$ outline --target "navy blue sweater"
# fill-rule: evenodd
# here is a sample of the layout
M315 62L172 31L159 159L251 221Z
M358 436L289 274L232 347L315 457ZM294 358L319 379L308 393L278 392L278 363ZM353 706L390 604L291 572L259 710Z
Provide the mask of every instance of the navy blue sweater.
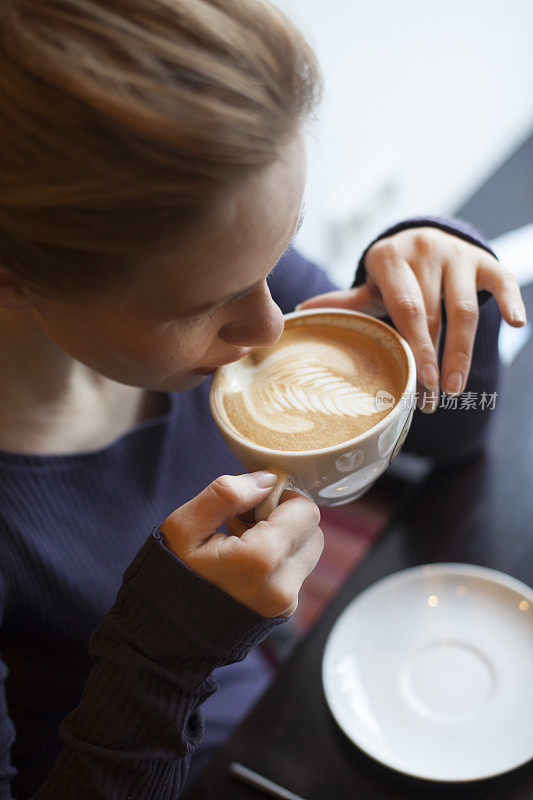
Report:
M191 392L166 394L166 410L158 417L145 421L103 449L66 455L24 455L0 451L0 800L24 799L32 795L43 800L142 800L168 800L181 794L192 752L201 745L203 727L199 707L216 689L216 672L229 663L246 672L250 650L284 619L264 619L194 573L165 547L157 528L171 511L198 493L219 474L242 472L242 467L228 451L209 414L207 382ZM490 411L439 410L431 417L417 412L405 448L444 461L469 455L483 446L493 415ZM268 279L273 297L285 313L306 298L335 288L317 267L290 249ZM500 318L494 299L480 293L481 312L468 391L498 391L497 336ZM428 223L448 228L486 248L477 234L461 223L430 219ZM361 260L355 283L364 281L364 264Z

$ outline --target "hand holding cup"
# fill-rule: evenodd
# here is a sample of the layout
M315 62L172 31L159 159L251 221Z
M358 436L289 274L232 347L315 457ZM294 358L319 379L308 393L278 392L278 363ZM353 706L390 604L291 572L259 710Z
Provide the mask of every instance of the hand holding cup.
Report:
M264 471L249 474L220 476L206 487L200 494L174 511L160 527L168 547L193 570L241 603L265 617L288 616L294 612L298 604L298 594L303 582L316 565L323 549L323 535L319 526L320 514L318 507L310 500L294 492L285 492L279 507L275 508L267 519L256 524L243 522L238 517L255 508L269 493L276 482L277 476ZM218 529L224 524L228 525L229 535Z

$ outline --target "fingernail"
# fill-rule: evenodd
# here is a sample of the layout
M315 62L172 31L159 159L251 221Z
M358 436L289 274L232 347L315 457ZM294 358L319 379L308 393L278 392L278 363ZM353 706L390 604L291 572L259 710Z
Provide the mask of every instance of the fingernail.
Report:
M430 394L424 393L422 399L422 404L419 409L425 414L433 414L437 410L439 399L439 393L432 391Z
M420 380L423 385L430 390L434 389L438 387L438 375L437 371L435 367L432 363L427 363L421 368Z
M265 471L261 471L250 474L258 488L272 488L276 483L278 479L278 475Z
M298 311L301 310L302 304L304 303L299 303L294 307L294 311Z
M459 371L455 371L448 376L444 389L447 394L459 394L462 385L463 379L462 375Z
M514 322L522 323L526 323L526 316L524 312L521 308L517 307L511 311L511 317Z

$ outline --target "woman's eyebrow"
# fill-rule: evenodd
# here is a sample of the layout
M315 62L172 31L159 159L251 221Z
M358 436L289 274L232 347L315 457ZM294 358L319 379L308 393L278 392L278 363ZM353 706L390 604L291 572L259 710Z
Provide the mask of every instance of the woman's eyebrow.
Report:
M263 281L261 279L240 292L208 302L196 307L188 312L188 315L197 314L212 307L229 301L238 299L244 296ZM295 230L287 247L285 250L283 255L285 254L301 229L304 220L305 210L305 205L300 214Z

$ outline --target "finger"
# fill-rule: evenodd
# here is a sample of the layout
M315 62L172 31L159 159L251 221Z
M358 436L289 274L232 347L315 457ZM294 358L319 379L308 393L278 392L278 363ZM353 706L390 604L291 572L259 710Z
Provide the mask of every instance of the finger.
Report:
M284 559L282 568L279 574L278 580L283 583L300 585L313 570L320 559L324 546L324 535L320 526L317 526L299 550L290 558Z
M226 527L230 535L239 537L251 526L243 521L238 517L232 517L226 521Z
M518 282L512 273L497 262L482 262L478 268L478 288L482 288L492 293L496 299L503 318L510 325L517 327L524 325L527 320L526 309L522 299Z
M447 394L460 394L464 389L470 369L472 355L479 314L475 274L467 267L467 263L454 263L454 268L449 266L444 270L443 283L443 290L447 324L442 365L442 387Z
M267 520L262 521L243 533L242 540L261 546L263 542L268 548L275 547L286 557L297 551L313 533L320 521L320 512L317 505L308 498L295 492L285 490L283 494L280 504L271 512Z
M440 280L435 280L434 271L429 263L426 266L418 271L417 278L425 307L427 325L436 356L438 355L438 343L440 332L442 319L441 310L441 302L443 289L442 284L442 275Z
M237 516L233 517L226 521L226 527L229 533L240 537L246 531L253 527L256 523L253 509ZM278 503L282 503L294 497L300 496L298 493L291 490L284 490Z
M235 516L226 521L226 526L231 534L240 536L246 530L252 527L256 524L255 513L255 509L250 509L250 510ZM230 525L232 529L230 531Z
M255 509L250 509L250 510L238 515L237 518L241 521L246 525L252 526L256 523L255 516Z
M222 525L229 519L254 507L264 499L277 481L277 476L264 470L249 474L247 473L237 476L225 475L219 477L211 483L198 495L177 509L168 517L159 529L166 535L171 535L179 544L180 548L189 552L202 544Z
M386 310L381 298L379 290L371 285L367 282L361 286L346 290L337 290L319 295L304 301L296 306L295 310L303 310L326 307L339 308L344 308L359 311L376 315L384 315Z
M416 392L417 404L418 409L426 414L433 414L437 409L439 404L440 394L439 388L430 390L423 386L421 383L417 382Z
M429 331L425 305L420 286L408 263L402 259L390 259L381 266L379 285L385 306L398 331L406 340L413 351L419 380L427 389L434 390L438 389L438 363Z
M299 571L297 576L303 581L313 570L318 562L323 551L324 545L324 535L320 526L317 526L311 535L297 553L297 557L291 561Z
M435 358L438 364L438 351L442 325L441 303L442 291L442 281L436 281L430 264L426 264L418 271L418 280L426 311L426 317L429 333L433 347ZM417 404L420 410L427 414L433 413L437 410L439 401L439 386L432 390L427 389L417 380Z
M416 388L417 406L424 414L433 414L438 408L440 397L440 393L438 385L435 389L427 389L417 380ZM431 336L432 341L438 362L439 347L442 330L442 324L440 324L437 334ZM440 302L439 304L439 316L440 314Z
M271 581L271 588L277 587L287 593L289 597L297 597L291 604L287 604L287 608L281 616L287 616L294 612L298 605L298 594L304 581L313 570L321 557L324 545L324 536L320 526L317 526L301 548L289 558L284 558L281 562L281 567Z

